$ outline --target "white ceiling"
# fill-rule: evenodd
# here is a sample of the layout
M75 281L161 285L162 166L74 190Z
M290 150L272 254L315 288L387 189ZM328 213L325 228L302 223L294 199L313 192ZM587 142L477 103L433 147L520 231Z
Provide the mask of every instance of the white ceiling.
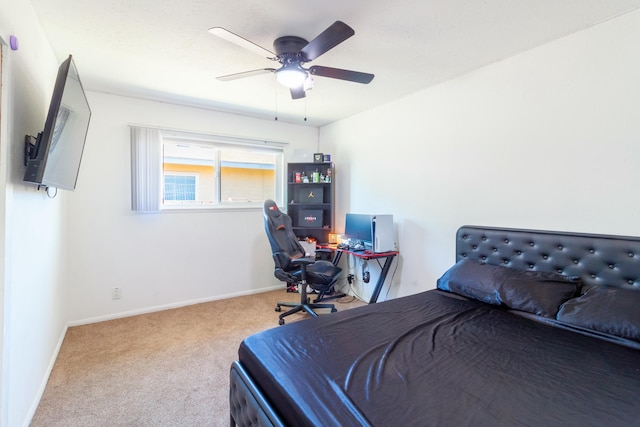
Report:
M320 126L390 101L572 33L640 7L639 0L315 0L62 0L30 0L59 60L73 54L85 89L96 91L205 107L301 124ZM279 65L250 51L211 35L207 30L215 26L223 27L270 50L274 39L288 34L311 40L336 20L344 21L355 30L355 35L306 66L319 65L374 73L376 78L368 85L316 77L314 88L302 100L291 100L288 89L278 85L272 73L224 83L215 76Z

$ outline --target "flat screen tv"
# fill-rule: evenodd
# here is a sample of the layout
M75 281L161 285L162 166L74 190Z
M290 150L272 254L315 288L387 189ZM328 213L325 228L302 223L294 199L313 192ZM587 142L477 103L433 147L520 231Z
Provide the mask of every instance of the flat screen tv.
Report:
M23 181L47 188L51 187L73 191L75 189L89 124L91 113L89 105L76 68L71 55L60 65L43 131L38 133L37 138L27 134L25 141L25 161L26 169Z

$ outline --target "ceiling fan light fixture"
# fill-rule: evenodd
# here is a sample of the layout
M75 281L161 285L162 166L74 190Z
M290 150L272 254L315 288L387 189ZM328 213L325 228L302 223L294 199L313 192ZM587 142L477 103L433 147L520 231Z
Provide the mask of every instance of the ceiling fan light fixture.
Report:
M297 88L302 86L307 78L308 75L306 70L303 69L299 64L295 63L288 63L283 65L280 69L276 70L276 78L278 82L285 86L289 88Z

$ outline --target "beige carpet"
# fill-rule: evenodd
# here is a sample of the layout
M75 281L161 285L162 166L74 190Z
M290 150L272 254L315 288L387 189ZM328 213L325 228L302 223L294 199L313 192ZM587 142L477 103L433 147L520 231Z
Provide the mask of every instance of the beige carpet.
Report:
M274 311L276 301L296 301L300 296L282 290L218 301L93 324L69 328L43 396L30 426L64 427L85 426L229 426L228 395L228 378L230 365L237 357L237 348L243 338L256 332L278 326L278 313ZM349 296L333 302L339 311L366 304ZM307 314L297 314L287 318L287 323L308 318Z

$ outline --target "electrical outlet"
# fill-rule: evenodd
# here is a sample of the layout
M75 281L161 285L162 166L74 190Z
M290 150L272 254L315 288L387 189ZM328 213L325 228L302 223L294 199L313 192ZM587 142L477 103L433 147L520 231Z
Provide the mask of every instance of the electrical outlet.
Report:
M122 295L122 291L121 288L115 287L113 288L112 289L112 299L115 300L120 299Z

